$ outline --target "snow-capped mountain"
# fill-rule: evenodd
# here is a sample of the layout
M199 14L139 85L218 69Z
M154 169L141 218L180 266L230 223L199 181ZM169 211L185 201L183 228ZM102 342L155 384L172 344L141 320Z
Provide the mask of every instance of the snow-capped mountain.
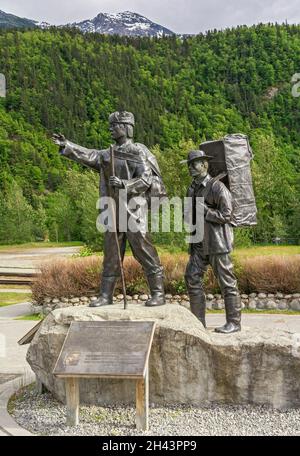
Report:
M47 22L43 21L40 22L34 21L37 28L38 27L42 29L46 29L52 26L51 25L51 24Z
M78 28L84 32L93 32L105 34L114 34L132 36L153 36L160 37L164 35L172 35L175 33L166 28L151 21L142 15L128 11L114 14L104 13L100 13L93 19L82 21L78 23L68 24L68 26L72 26Z
M112 34L132 36L151 36L160 37L164 35L174 35L174 32L158 24L139 14L128 11L114 14L104 13L100 13L93 19L84 20L80 22L63 24L58 27L75 27L79 29L83 32L91 32L105 34ZM20 17L0 11L0 28L21 28L36 27L44 29L51 27L52 25L45 21L41 22Z

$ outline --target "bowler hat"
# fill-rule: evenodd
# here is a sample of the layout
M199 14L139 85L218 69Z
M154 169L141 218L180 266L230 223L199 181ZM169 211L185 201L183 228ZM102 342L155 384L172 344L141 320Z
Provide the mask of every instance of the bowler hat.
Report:
M194 160L205 159L205 160L209 160L213 158L214 157L206 155L204 151L200 150L191 150L188 155L188 158L189 159L180 161L181 164L185 163L189 163Z

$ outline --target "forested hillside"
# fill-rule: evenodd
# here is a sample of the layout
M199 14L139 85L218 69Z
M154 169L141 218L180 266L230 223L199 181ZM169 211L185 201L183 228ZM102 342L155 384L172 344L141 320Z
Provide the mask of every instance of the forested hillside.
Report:
M300 101L291 94L291 76L300 71L300 26L259 25L251 28L244 27L185 38L167 37L161 39L137 38L83 34L75 30L57 29L0 32L0 72L6 74L8 90L7 97L0 100L0 214L1 218L0 242L20 242L49 236L51 240L82 240L88 242L96 242L95 223L98 176L61 158L49 138L54 131L61 131L70 139L88 147L99 148L107 147L110 142L107 121L109 113L115 110L124 109L134 112L136 119L135 139L151 147L158 157L170 195L183 195L189 179L185 169L177 165L189 148L204 140L215 139L232 132L248 133L255 155L253 172L259 215L259 225L254 229L240 231L239 240L267 241L276 236L300 239ZM165 234L157 240L167 242Z

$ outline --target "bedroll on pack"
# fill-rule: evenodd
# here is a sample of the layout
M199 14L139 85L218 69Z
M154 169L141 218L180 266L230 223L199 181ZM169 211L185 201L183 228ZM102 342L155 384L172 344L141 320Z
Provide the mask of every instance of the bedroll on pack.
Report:
M251 148L247 136L242 134L232 134L226 136L220 140L216 141L210 141L200 144L200 148L208 155L213 157L209 162L209 174L213 177L226 173L225 177L221 179L231 192L233 205L232 224L235 227L252 226L257 224L257 219L256 217L257 211L253 189L250 163L253 156Z
M150 187L146 192L146 197L149 203L150 201L151 203L151 198L155 197L158 198L163 199L167 197L167 194L165 186L163 181L158 163L156 158L147 148L146 152L147 156L147 160L151 168L152 172L152 182Z

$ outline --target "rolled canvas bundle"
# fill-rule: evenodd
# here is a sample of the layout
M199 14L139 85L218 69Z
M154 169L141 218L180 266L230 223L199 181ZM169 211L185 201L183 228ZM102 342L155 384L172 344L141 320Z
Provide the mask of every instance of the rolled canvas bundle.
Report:
M233 208L232 221L232 225L236 227L249 226L256 225L257 221L256 217L257 211L253 189L250 163L253 156L251 148L247 136L242 134L232 134L226 136L220 140L214 141L208 141L201 144L199 148L207 154L213 157L209 162L209 173L214 177L223 174L227 174L221 180L226 184L232 195Z

